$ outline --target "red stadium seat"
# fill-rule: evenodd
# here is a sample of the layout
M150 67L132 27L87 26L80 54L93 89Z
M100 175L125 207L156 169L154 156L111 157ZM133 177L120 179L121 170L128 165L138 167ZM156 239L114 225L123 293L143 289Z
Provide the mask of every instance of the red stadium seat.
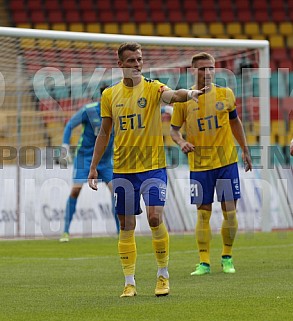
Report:
M69 11L65 11L65 22L70 23L76 23L81 22L81 20L80 11L76 10L71 10Z
M288 20L287 13L286 14L285 10L279 9L275 9L277 10L272 10L272 21L280 23L281 22L283 22Z
M147 5L144 1L130 0L129 3L129 5L134 11L139 10L147 10Z
M179 12L182 8L182 1L176 0L168 0L166 3L166 7L168 11L175 10L179 10Z
M116 12L115 17L115 22L121 23L125 22L129 22L131 20L130 15L128 10L118 10L120 11Z
M61 3L61 7L65 10L78 10L78 6L76 2L73 0L62 0Z
M117 13L122 10L122 11L129 10L129 5L128 0L114 0L113 3L113 8Z
M43 8L43 6L42 1L28 0L26 6L27 9L30 10L42 10Z
M81 19L83 23L94 23L98 21L96 11L92 10L85 10L81 12Z
M198 11L198 8L199 6L197 2L193 0L185 0L182 5L183 8L186 12L186 10L190 10L192 9Z
M179 10L170 10L168 13L168 21L172 23L176 22L180 22L184 21L184 18L181 11Z
M215 0L205 0L201 2L201 6L203 10L212 10L216 8L217 6L217 4Z
M27 8L24 1L22 0L12 0L8 2L8 7L13 10L18 11L26 10Z
M251 10L249 9L238 9L237 12L237 20L240 22L251 22L253 20L252 17Z
M219 13L215 10L217 9L207 9L203 11L202 16L202 21L207 22L216 22L220 19L218 19L219 17Z
M184 21L185 21L189 23L194 23L200 21L200 15L198 11L194 9L189 9L183 13L184 17Z
M111 10L113 9L111 1L96 1L96 5L98 10Z
M15 25L23 23L29 23L30 21L30 19L28 13L26 11L20 10L22 11L13 11L12 14L12 19Z
M99 22L103 23L107 23L114 22L116 21L116 17L115 13L111 10L100 10L99 13Z
M286 60L288 57L287 49L285 48L274 48L272 49L271 50L271 55L273 59L278 60Z
M134 15L134 20L136 23L147 22L149 21L148 12L145 10L136 10L135 12L134 10L133 17Z
M225 23L234 22L235 20L235 13L231 10L221 10L220 16L221 18L221 22Z
M164 6L163 8L162 3L161 1L153 0L149 0L148 5L148 6L150 10L151 11L156 10L154 11L164 10Z
M52 10L48 12L48 22L53 23L64 23L64 18L62 12L63 11L57 10L59 11L55 10Z
M95 10L95 5L93 1L94 0L82 0L84 1L79 1L79 7L80 9L85 11L86 10Z
M44 0L44 8L47 10L56 10L56 11L61 9L61 7L58 0Z
M267 11L265 10L258 10L254 12L254 17L256 22L266 22L271 21L271 20L269 16Z
M31 22L35 24L36 23L43 23L47 21L44 11L40 10L34 10L32 11L31 12Z
M162 10L152 10L150 13L151 17L151 21L155 23L162 22L166 22L167 20L166 13Z

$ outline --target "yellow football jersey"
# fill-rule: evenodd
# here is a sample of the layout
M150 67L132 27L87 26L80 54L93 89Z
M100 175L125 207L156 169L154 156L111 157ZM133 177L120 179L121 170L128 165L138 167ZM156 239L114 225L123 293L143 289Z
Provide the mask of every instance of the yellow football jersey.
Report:
M201 171L213 169L237 162L237 151L229 122L229 113L235 110L236 106L235 97L231 89L217 86L213 84L211 91L203 95L199 96L198 103L192 100L185 103L175 103L171 123L172 126L181 127L185 122L186 134L186 140L195 146L195 151L188 154L189 167L191 171Z
M101 100L101 116L112 118L114 125L114 173L137 173L166 167L162 129L160 106L161 93L165 90L170 90L167 86L158 81L149 79L142 77L141 83L133 87L128 87L124 85L123 80L112 86L104 90Z

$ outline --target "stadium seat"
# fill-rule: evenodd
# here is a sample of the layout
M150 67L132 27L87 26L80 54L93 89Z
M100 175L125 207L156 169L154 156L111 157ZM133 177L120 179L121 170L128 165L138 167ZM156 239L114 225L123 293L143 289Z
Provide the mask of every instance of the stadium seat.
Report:
M220 20L224 23L234 22L235 20L235 14L232 10L224 11L222 10L220 14L220 18L221 18Z
M96 1L96 6L98 10L98 11L103 10L110 10L114 9L112 7L112 2L110 1Z
M248 22L244 24L244 33L248 35L249 36L253 35L257 35L260 34L259 26L258 23L254 22Z
M101 33L101 24L99 23L89 23L87 24L86 25L86 31L92 33Z
M88 10L93 11L95 10L95 5L93 0L87 0L85 1L79 1L79 8L82 10L86 10L84 11Z
M115 20L114 21L119 23L128 22L131 20L130 14L128 10L122 9L124 10L118 10L120 11L116 12L115 16Z
M285 47L285 43L284 38L282 35L272 35L268 37L270 38L269 39L271 48L281 48Z
M213 22L209 24L209 31L212 36L215 36L221 34L225 34L225 29L224 25L220 22Z
M30 19L28 13L25 11L20 10L22 11L20 11L16 10L12 12L12 19L14 24L16 25L22 23L30 23Z
M242 25L238 22L231 22L226 25L226 30L227 34L232 36L237 35L243 34L242 33Z
M64 23L65 21L65 20L61 11L60 10L56 11L58 10L50 10L48 13L48 22L53 24L56 23Z
M129 5L128 0L113 0L113 4L112 4L114 11L119 12L117 11L123 10L127 10L129 9Z
M169 10L168 13L168 21L172 23L180 22L184 21L184 18L181 11L179 10Z
M129 23L122 23L121 26L121 33L124 34L133 35L137 34L136 28L136 24L131 22L127 22Z
M175 10L180 11L182 8L182 4L183 6L184 0L183 2L178 0L170 0L166 2L166 7L168 11Z
M19 23L21 24L16 24L17 29L18 28L22 28L29 29L33 28L32 24L30 23ZM37 29L39 28L33 27Z
M286 10L272 10L271 14L272 16L272 21L279 23L281 23L288 20L288 17L286 12L284 11Z
M208 29L206 24L204 23L200 23L200 22L198 23L193 23L191 27L191 33L193 36L202 37L208 36Z
M45 14L43 10L32 10L30 14L30 17L31 21L33 24L38 23L46 22L47 19L46 18Z
M118 34L119 32L119 27L118 23L113 23L114 22L110 23L105 23L104 26L104 33L111 34Z
M58 0L44 0L44 4L43 4L45 9L48 10L57 10L55 11L61 10L61 7Z
M82 11L81 12L81 21L85 23L94 23L98 21L98 19L96 11L92 10L84 10Z
M77 23L81 22L81 20L80 11L78 10L67 10L69 11L65 11L65 21L68 23Z
M279 25L279 32L283 35L289 35L293 34L293 24L290 22L281 22Z
M203 11L206 10L211 10L216 8L217 6L217 1L213 0L205 0L201 2L201 6Z
M26 4L26 7L29 11L34 10L43 10L43 6L42 1L40 1L28 0Z
M254 20L258 22L264 22L271 21L271 20L268 13L266 9L262 10L258 10L254 12ZM253 2L255 3L258 1Z
M65 11L74 11L79 9L79 7L76 2L75 0L61 0L61 6L64 10Z
M100 10L99 13L99 22L104 23L110 23L116 20L115 17L115 13L111 10L108 9L104 10Z
M188 12L186 11L193 10L198 11L198 3L196 1L192 0L184 0L182 4L182 7L186 14Z
M202 21L207 22L205 23L213 22L217 22L219 17L219 15L217 11L215 10L217 9L205 9L202 13Z
M26 10L27 7L26 6L25 2L21 0L10 0L8 3L7 1L8 7L9 8L13 11L21 11Z
M167 21L166 12L161 9L159 10L152 10L150 13L151 21L154 23L165 22Z
M190 23L194 23L200 21L200 15L197 9L187 9L189 10L185 10L183 14L184 18L184 22Z
M145 10L137 10L133 12L134 21L137 23L144 23L149 21L148 12Z
M163 7L161 2L156 0L149 0L148 2L148 6L151 12L154 11L163 11L164 9L164 7Z
M293 48L293 35L288 35L286 38L286 46L289 48Z
M242 9L238 9L237 12L237 19L239 22L248 23L252 21L253 21L252 16L251 10L249 9L245 9L246 8Z
M262 34L267 35L273 35L278 33L278 31L276 23L272 22L264 22L261 26L261 28Z
M280 60L284 60L288 59L288 55L287 50L286 48L274 48L272 49L271 50L271 55L273 59L280 61Z
M147 9L147 5L144 1L130 0L129 1L129 5L133 10L134 12L138 10L138 11L143 10L141 11L146 11Z
M174 35L177 36L186 37L190 37L190 28L188 23L182 22L178 22L180 23L175 23L174 28Z
M51 28L52 30L65 31L67 30L67 27L65 23L61 22L59 23L53 23L51 24Z
M158 23L156 26L156 35L159 36L171 36L172 34L172 28L170 23L168 22L164 22L162 23Z
M146 35L153 36L155 34L154 25L153 23L149 22L143 22L138 25L139 35Z
M69 26L69 31L78 32L84 32L85 30L84 24L82 23L70 23Z
M49 24L44 22L40 23L38 23L34 24L34 28L37 29L46 30L50 29L49 26Z

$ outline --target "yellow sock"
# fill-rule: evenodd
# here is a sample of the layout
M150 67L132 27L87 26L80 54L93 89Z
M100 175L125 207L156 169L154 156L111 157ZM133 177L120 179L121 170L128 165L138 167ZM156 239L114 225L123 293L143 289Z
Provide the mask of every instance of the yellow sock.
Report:
M157 227L151 227L152 235L152 242L155 253L156 258L158 267L160 269L165 268L168 266L169 256L169 236L168 232L164 223L162 223Z
M196 225L195 231L197 243L199 254L200 259L200 263L205 263L210 264L210 246L211 234L210 223L209 223L211 215L211 211L203 210L198 210L197 224Z
M232 248L233 244L238 228L238 221L236 215L236 210L232 210L234 211L223 211L224 221L223 219L222 225L221 232L223 244L223 248L222 255L223 256L227 255L232 256Z
M118 249L118 250L123 271L125 277L128 276L133 275L134 277L135 273L136 258L137 256L136 245L135 241L134 230L124 231L126 230L120 230L119 236Z

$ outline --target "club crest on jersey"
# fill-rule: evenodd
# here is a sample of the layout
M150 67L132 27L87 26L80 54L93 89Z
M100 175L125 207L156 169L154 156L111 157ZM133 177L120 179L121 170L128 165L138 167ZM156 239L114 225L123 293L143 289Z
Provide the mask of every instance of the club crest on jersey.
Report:
M217 102L216 105L216 109L220 111L224 109L224 103L220 101L221 102Z
M147 102L146 98L142 97L138 99L137 103L140 108L145 108L147 103Z

